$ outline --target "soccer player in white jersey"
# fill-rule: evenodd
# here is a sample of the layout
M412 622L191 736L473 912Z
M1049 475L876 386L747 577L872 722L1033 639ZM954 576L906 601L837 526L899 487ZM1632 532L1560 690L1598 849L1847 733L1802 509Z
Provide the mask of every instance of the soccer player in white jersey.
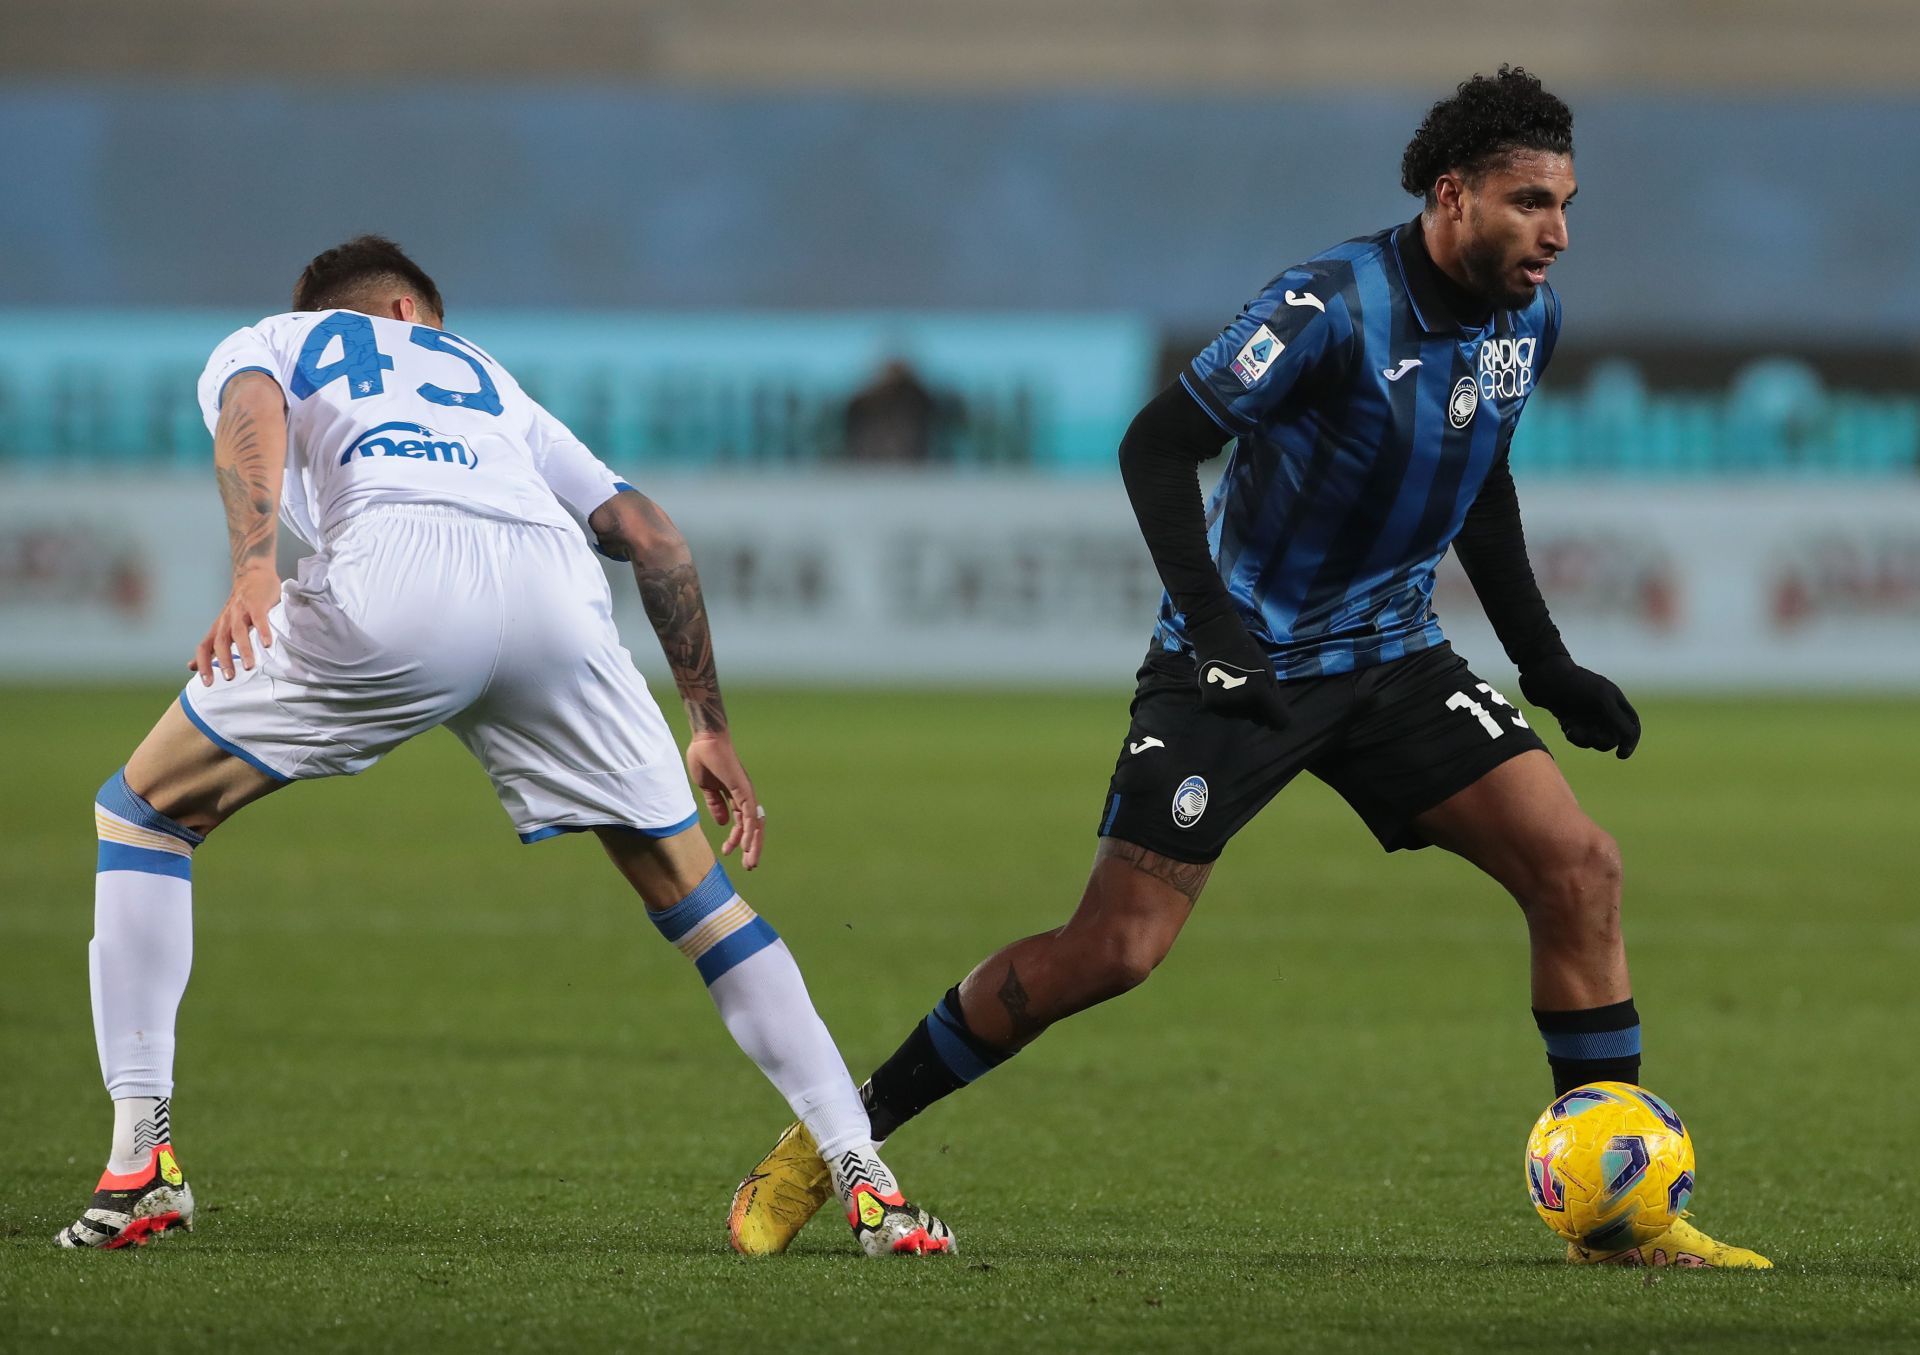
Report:
M196 676L97 797L98 856L91 984L98 1052L115 1115L110 1157L89 1207L55 1239L64 1247L123 1248L191 1226L195 1201L174 1150L170 1112L176 1014L191 968L191 862L204 837L242 807L296 780L360 772L410 737L444 723L483 765L523 842L590 830L643 901L651 921L696 964L729 1031L814 1133L862 1248L871 1255L951 1251L946 1226L907 1202L871 1144L867 1112L784 944L740 897L699 829L687 772L748 871L760 859L764 813L731 742L698 578L685 541L665 514L598 460L479 347L442 329L442 299L430 278L390 241L366 235L314 258L295 285L294 310L239 330L215 350L199 385L230 534L233 590L189 666ZM685 762L612 624L610 591L581 525L605 554L630 561L692 726ZM275 573L276 510L316 550L284 584Z

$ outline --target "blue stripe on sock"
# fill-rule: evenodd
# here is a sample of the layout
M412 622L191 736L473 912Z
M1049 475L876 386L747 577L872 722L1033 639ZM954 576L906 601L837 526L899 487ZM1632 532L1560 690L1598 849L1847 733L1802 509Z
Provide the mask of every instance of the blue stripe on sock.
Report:
M163 833L194 846L201 845L205 836L192 831L156 810L143 798L131 790L122 767L101 786L96 796L96 803L121 819L147 829Z
M710 948L694 963L702 978L710 987L722 974L779 940L778 934L765 919L756 915L752 920Z
M1641 1026L1637 1025L1614 1031L1586 1033L1542 1032L1549 1057L1568 1060L1601 1060L1621 1058L1641 1054Z
M954 1076L966 1083L976 1080L1005 1059L984 1057L976 1045L964 1033L964 1024L943 998L928 1015L924 1022L937 1054Z
M649 918L668 941L676 942L702 920L726 904L734 895L735 891L721 864L717 863L686 897L669 909L648 913Z
M192 857L110 841L101 840L98 845L96 872L125 871L170 876L185 880L191 880Z

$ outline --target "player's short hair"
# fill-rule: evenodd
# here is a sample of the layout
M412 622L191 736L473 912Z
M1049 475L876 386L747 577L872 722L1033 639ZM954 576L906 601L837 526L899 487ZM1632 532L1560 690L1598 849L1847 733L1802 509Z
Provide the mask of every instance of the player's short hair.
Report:
M1520 67L1503 64L1495 76L1476 75L1459 85L1453 95L1434 104L1404 151L1401 170L1403 189L1432 203L1435 182L1443 174L1455 170L1471 180L1516 152L1529 150L1568 155L1573 154L1572 114L1565 102L1544 89L1540 80Z
M432 280L393 240L374 234L362 234L316 256L307 265L294 285L293 310L310 311L338 308L353 309L373 291L397 285L409 291L438 319L446 316L441 296Z

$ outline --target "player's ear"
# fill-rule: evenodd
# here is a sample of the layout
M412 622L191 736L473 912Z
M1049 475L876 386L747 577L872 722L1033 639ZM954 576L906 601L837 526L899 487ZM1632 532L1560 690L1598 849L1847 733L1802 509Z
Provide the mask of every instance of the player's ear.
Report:
M390 318L409 323L415 322L417 317L417 307L414 299L411 295L403 294L390 301L389 306Z
M1464 217L1464 182L1460 175L1453 171L1448 171L1439 177L1434 186L1435 204L1443 216L1456 222Z

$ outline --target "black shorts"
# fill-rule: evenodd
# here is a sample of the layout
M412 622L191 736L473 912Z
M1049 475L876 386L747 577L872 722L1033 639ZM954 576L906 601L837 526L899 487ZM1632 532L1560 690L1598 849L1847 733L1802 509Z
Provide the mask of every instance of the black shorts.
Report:
M1192 656L1154 650L1140 669L1129 730L1117 761L1098 831L1183 862L1212 863L1230 839L1301 771L1308 771L1340 793L1388 851L1428 846L1411 822L1513 756L1545 746L1522 715L1444 643L1405 658L1343 674L1282 682L1291 719L1282 730L1201 708Z

